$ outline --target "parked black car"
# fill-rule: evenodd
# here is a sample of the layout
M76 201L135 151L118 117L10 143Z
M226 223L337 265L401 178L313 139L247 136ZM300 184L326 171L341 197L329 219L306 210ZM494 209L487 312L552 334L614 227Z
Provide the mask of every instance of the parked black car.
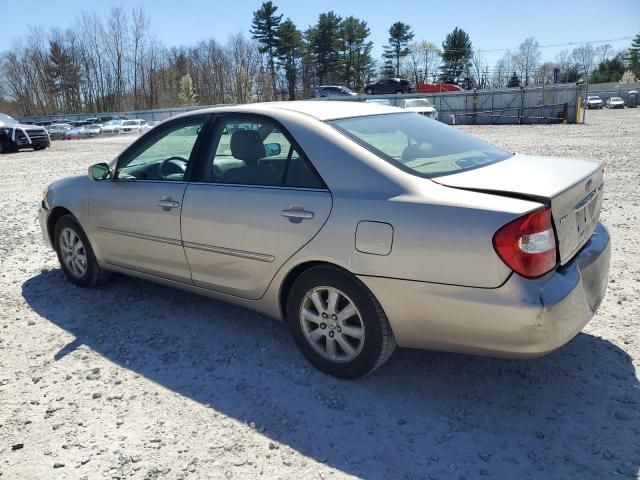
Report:
M385 94L408 93L413 93L413 86L410 81L398 78L391 78L365 85L365 93L369 95L374 94Z
M50 146L50 138L45 128L38 126L21 124L10 116L0 113L0 153L15 152L20 149L29 148L36 150L40 150Z

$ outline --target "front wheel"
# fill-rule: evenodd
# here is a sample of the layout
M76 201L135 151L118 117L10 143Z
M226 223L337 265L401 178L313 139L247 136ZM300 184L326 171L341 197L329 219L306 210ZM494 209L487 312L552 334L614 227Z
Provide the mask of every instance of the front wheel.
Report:
M71 215L64 215L56 222L54 232L55 249L66 278L76 285L82 287L93 287L106 282L111 277L111 272L100 267L87 237L77 220Z
M370 89L366 89L365 93L368 95L373 95L374 93L373 89L369 88Z
M287 322L298 347L310 363L323 372L341 378L356 378L370 373L384 364L395 350L396 342L386 316L377 300L362 282L348 272L329 266L318 266L305 271L295 282L288 296L287 309Z
M13 142L6 140L8 141L0 141L0 153L14 153L18 152L18 148L16 144Z

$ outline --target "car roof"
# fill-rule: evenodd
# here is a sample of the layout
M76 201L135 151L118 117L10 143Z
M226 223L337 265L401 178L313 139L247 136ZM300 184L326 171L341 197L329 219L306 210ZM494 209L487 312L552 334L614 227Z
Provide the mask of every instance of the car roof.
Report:
M284 110L298 113L313 117L322 121L361 116L398 113L402 113L403 109L378 104L355 101L306 100L301 101L288 101L259 103L222 107L216 107L199 110L181 115L182 116L194 113L204 113L231 112L265 114L274 113L275 111Z

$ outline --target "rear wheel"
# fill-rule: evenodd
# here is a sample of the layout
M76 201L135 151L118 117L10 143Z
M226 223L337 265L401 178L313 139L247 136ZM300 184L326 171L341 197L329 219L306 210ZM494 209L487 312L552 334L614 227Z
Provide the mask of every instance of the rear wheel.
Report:
M396 348L396 342L386 317L378 301L362 282L349 273L334 267L326 266L318 266L305 271L295 282L288 296L287 309L287 322L298 347L310 363L323 372L341 378L356 378L370 373L386 362Z
M54 235L55 249L61 266L67 279L76 285L82 287L93 287L104 283L111 277L111 272L100 267L87 237L77 220L71 215L64 215L55 223Z

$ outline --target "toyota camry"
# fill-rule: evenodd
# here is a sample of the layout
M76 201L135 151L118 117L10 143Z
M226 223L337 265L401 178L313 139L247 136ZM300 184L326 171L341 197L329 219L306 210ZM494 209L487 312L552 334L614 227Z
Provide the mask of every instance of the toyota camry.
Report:
M211 108L174 116L143 135L110 162L89 166L89 174L57 180L44 191L39 217L46 241L54 248L66 277L81 288L105 283L115 271L228 301L285 321L302 353L317 369L342 378L356 378L377 369L398 346L517 358L541 356L569 342L593 316L606 291L611 246L607 230L599 221L604 186L602 165L594 161L514 154L417 113L386 106L356 102L304 101Z

